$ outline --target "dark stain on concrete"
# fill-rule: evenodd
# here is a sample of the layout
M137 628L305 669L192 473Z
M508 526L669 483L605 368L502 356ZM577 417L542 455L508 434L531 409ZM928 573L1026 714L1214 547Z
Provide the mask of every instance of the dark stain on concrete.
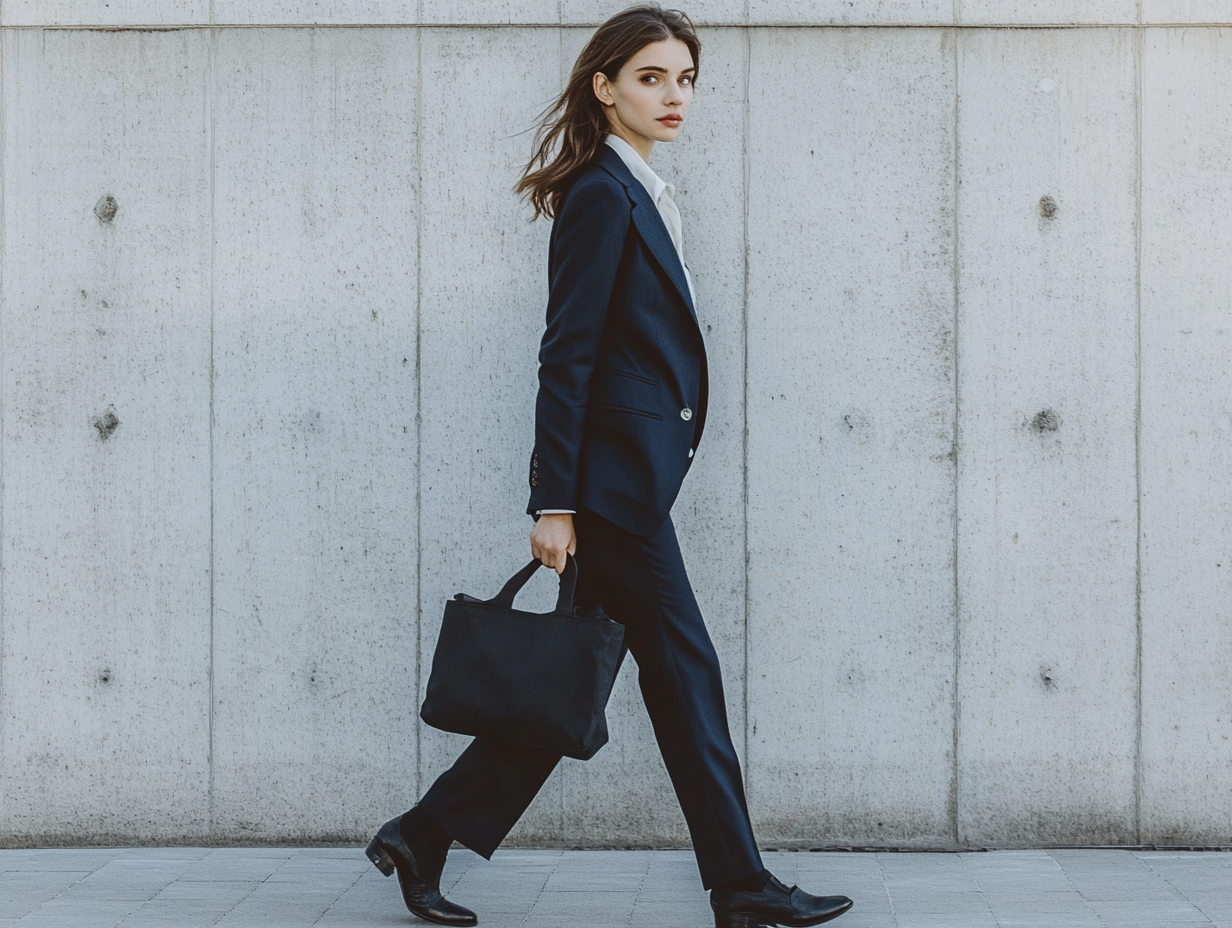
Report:
M1040 674L1040 678L1043 686L1046 691L1051 691L1057 688L1056 678L1052 668L1046 667L1041 669Z
M113 678L113 674L110 668L104 668L99 674L98 680L100 684L105 685L110 684Z
M93 419L93 425L99 432L100 440L105 441L109 439L114 432L118 429L120 422L115 412L114 408L110 408L102 415Z
M1046 219L1053 219L1057 215L1059 208L1056 200L1051 195L1043 195L1039 201L1039 212L1041 216Z
M1039 433L1052 432L1056 432L1059 430L1061 421L1059 416L1053 409L1044 409L1035 415L1030 422L1029 428Z

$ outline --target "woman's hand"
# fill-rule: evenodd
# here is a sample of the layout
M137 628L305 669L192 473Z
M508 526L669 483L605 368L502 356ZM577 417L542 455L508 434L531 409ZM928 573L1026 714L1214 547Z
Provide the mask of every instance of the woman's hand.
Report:
M566 567L566 553L573 555L576 551L576 537L571 513L544 514L539 517L530 535L532 555L546 565L555 569L559 575Z

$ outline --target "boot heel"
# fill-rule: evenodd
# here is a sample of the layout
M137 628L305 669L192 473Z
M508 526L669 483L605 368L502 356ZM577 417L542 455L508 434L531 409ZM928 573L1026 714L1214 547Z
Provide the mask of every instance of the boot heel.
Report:
M384 876L389 877L395 872L395 865L392 859L378 839L374 838L366 849L366 855Z
M775 928L776 923L766 921L757 916L741 913L723 913L715 912L715 928Z

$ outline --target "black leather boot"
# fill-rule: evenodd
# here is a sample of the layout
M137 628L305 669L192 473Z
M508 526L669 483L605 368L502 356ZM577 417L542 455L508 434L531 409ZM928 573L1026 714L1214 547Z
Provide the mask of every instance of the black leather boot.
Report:
M396 870L404 900L409 911L420 918L437 924L451 926L474 926L479 922L475 913L444 898L440 893L439 884L444 858L442 854L440 865L429 870L420 863L404 838L401 826L403 816L388 821L378 832L366 849L367 856L386 877L391 876Z
M759 890L717 888L711 891L710 903L715 916L716 928L772 928L778 924L787 928L808 928L838 917L853 907L852 900L845 896L813 896L794 886L789 888L767 871L762 871L765 877L763 889Z

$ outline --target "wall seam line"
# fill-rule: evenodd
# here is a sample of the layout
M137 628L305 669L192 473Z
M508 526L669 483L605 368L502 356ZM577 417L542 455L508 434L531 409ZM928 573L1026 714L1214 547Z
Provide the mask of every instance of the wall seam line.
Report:
M410 22L366 23L218 23L212 21L197 23L146 23L110 24L94 23L60 24L51 23L37 24L24 23L3 25L4 29L14 31L42 31L155 32L264 29L292 30L353 29L367 30L380 29L544 29L555 28L596 29L600 22L564 24L560 22L482 23L449 22L433 23ZM864 30L916 30L1009 31L1115 30L1134 29L1141 31L1158 30L1232 28L1232 20L1220 21L1166 22L1011 23L966 23L947 21L912 23L761 22L737 23L714 23L696 22L697 28L739 30L828 29L841 31Z
M209 547L208 560L209 582L209 654L208 667L209 689L208 735L207 835L214 836L216 827L216 765L215 742L216 674L215 670L216 638L216 577L215 472L215 357L216 303L216 157L216 109L217 91L216 68L218 31L211 28L207 82L208 149L209 161L209 338L208 432L209 454L208 476L209 488ZM213 0L210 1L210 15L213 20Z
M8 34L0 31L0 372L7 371L6 337L7 301L7 209L10 199L7 183L10 174L7 143L8 115L7 83L4 79L8 61ZM4 673L5 655L5 632L7 617L7 590L6 573L7 561L6 508L5 504L7 484L5 467L7 444L5 437L7 422L4 383L5 377L0 373L0 770L5 769L4 743L7 735L5 720L9 715L3 710L7 680ZM0 792L0 828L4 834L8 832L7 805L7 790Z
M961 394L960 389L960 249L961 233L959 217L961 174L960 165L961 54L960 47L962 33L956 29L953 34L954 100L952 151L953 214L952 218L953 240L952 281L953 316L953 411L952 442L953 468L952 549L954 609L952 683L951 688L952 710L952 765L950 795L951 833L955 846L962 846L959 807L961 794L959 753L961 732L961 711L959 683L961 664L961 599L959 525L959 503L960 497L959 466Z
M559 81L558 85L562 94L567 87L572 69L566 59L565 54L565 28L563 8L564 0L558 0L558 14L559 24L557 29L558 49L558 69ZM558 825L558 832L562 838L566 839L566 823L568 819L566 807L566 785L562 775L559 790L557 794ZM532 430L532 453L534 453L534 438Z
M10 31L157 32L225 30L296 30L463 29L489 30L508 29L596 29L601 23L524 22L520 23L476 23L454 22L428 23L404 22L372 23L142 23L114 24L92 23L62 24L7 24L2 27ZM946 21L911 23L760 22L738 23L714 23L696 22L698 29L717 30L832 30L849 32L854 30L907 31L927 30L998 31L1136 30L1141 31L1188 29L1222 29L1232 27L1232 20L1220 21L1164 22L1012 23L969 23Z
M423 177L422 155L423 79L424 74L422 40L422 29L416 29L417 82L415 107L416 215L415 367L415 545L416 604L415 615L415 701L417 705L422 687L422 650L423 583L422 482L422 301ZM415 798L423 792L422 747L422 727L419 723L417 713L413 713L415 729ZM420 0L418 15L422 19L422 0Z
M746 794L752 792L753 778L752 760L750 753L750 709L749 686L750 664L750 605L749 490L749 431L748 418L749 396L749 307L750 285L749 261L750 257L749 221L750 211L749 183L750 175L750 135L751 32L746 29L743 34L744 71L743 80L744 86L742 166L743 208L743 236L742 352L743 398L741 414L742 462L744 577L743 618L744 672L742 677L744 712L743 729ZM745 0L745 14L748 15L748 0Z
M1136 686L1136 723L1134 781L1135 842L1140 845L1143 841L1142 826L1143 662L1142 573L1142 265L1142 216L1143 100L1144 44L1141 29L1134 32L1135 119L1136 147L1135 180L1135 375L1135 495L1136 539L1135 562ZM1138 0L1138 12L1141 19L1142 1Z

